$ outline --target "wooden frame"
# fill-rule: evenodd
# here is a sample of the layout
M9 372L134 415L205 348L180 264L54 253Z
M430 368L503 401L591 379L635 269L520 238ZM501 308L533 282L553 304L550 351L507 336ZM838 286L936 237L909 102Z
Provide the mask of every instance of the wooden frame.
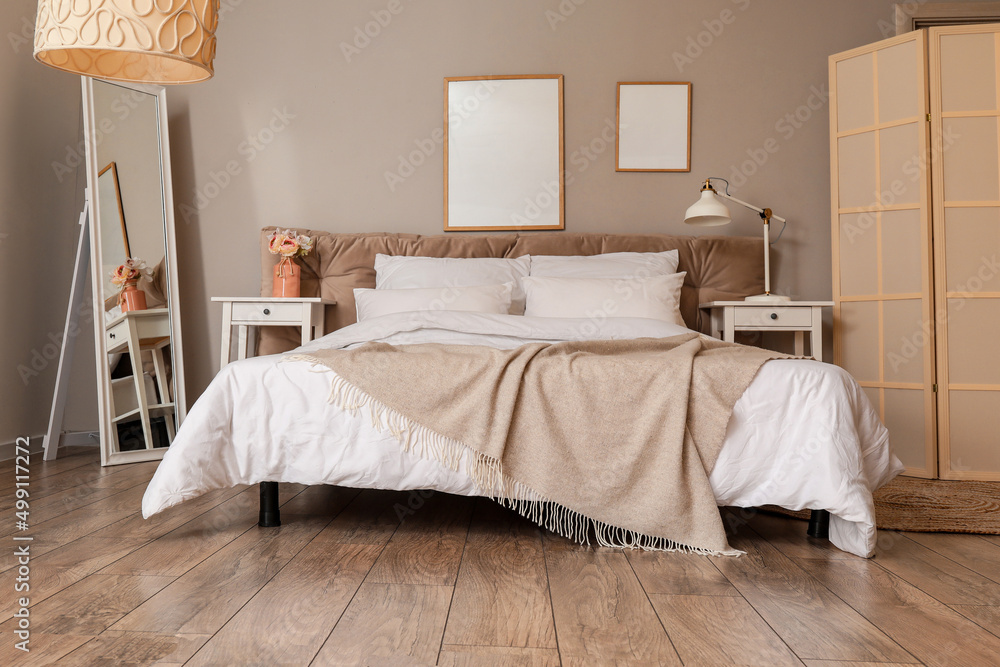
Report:
M689 172L691 167L692 84L688 82L644 82L621 82L617 83L616 142L616 172ZM684 126L677 126L682 119Z
M452 77L444 79L444 231L560 230L565 228L565 190L563 100L563 75L508 75L504 76Z
M1000 22L1000 2L930 2L924 3L911 2L894 4L896 36L918 29L935 26Z
M921 110L917 116L879 123L878 94L878 51L912 41L916 43L919 81L927 82L926 37L924 33L910 33L834 55L829 58L831 163L831 197L833 268L834 324L833 332L834 364L844 366L843 303L875 302L878 309L878 381L859 381L860 386L878 391L880 418L886 419L886 389L922 390L924 411L924 467L907 467L905 475L930 478L937 477L937 412L934 332L927 333L928 341L920 351L923 361L923 378L920 384L885 381L885 320L884 303L888 301L921 299L921 316L924 322L933 322L934 314L932 259L931 198L931 178L929 169L922 170L919 175L921 192L919 205L889 205L879 201L865 208L841 208L838 147L840 138L863 133L880 132L900 125L917 123L921 126L919 131L920 153L926 156L930 150L930 124L927 119L929 101L926 83L921 94ZM882 286L882 217L886 211L919 208L921 229L921 293L907 294L884 294ZM866 213L874 217L875 222L878 287L875 295L842 295L841 290L841 214ZM873 54L874 110L873 125L841 130L838 123L837 63L867 54ZM876 136L875 160L876 193L886 188L881 182L879 143Z
M932 207L933 213L935 277L934 284L937 351L938 415L938 466L940 479L960 480L997 481L1000 477L997 471L960 470L952 467L951 418L951 391L983 391L1000 392L1000 384L966 384L952 383L950 379L949 341L951 320L949 305L950 299L1000 299L1000 293L984 291L980 292L954 292L949 290L948 270L966 270L970 267L949 267L947 245L946 210L950 208L999 208L1000 201L948 201L945 195L945 175L942 163L940 176L933 179ZM995 26L966 24L929 29L929 84L931 107L931 122L932 150L936 156L944 155L944 119L960 118L992 117L1000 124L1000 72L996 72L997 110L943 111L943 78L941 68L941 37L950 35L993 34L994 54L1000 54L1000 35ZM1000 13L1000 3L960 3L972 5L995 5Z
M104 81L82 76L82 84L87 177L91 195L88 199L90 226L90 242L93 297L97 308L102 304L102 257L100 221L101 217L101 203L96 195L99 172L98 120L95 108L95 86L111 86L152 96L156 111L155 121L159 142L160 178L164 247L167 270L167 306L169 311L172 381L175 426L179 427L186 415L185 381L184 377L177 270L173 191L170 164L169 140L165 89L161 86ZM112 412L113 405L108 367L108 339L103 312L99 310L98 315L94 318L98 405L100 416L101 446L101 462L103 466L161 459L167 448L126 451L115 451L112 429L116 429ZM126 120L137 118L134 109Z
M99 171L97 196L100 198L108 193L102 193L103 177L110 171L114 190L114 196L120 223L121 236L124 243L124 257L114 260L102 268L104 275L103 281L105 293L103 295L104 300L110 297L116 289L110 281L110 277L108 269L121 264L126 259L131 258L131 252L121 193L120 183L118 175L116 163L113 161ZM109 234L113 231L102 227L100 231L104 234ZM103 209L107 202L101 202L101 206ZM106 246L102 242L102 249Z

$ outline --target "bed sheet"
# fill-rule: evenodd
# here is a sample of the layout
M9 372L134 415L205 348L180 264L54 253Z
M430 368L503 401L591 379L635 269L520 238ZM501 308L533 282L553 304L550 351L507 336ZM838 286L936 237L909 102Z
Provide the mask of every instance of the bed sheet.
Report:
M386 489L426 489L462 495L483 495L460 464L458 471L402 451L394 437L375 428L365 410L352 415L328 403L332 372L278 355L233 362L220 372L191 410L145 492L142 508L144 518L213 489L270 481ZM746 507L770 504L792 509L825 509L831 512L830 539L839 548L866 558L873 553L876 537L872 493L902 471L903 466L890 450L887 432L858 384L842 368L814 361L781 359L767 362L735 406L720 455L709 479L719 505ZM578 320L466 313L439 312L387 315L344 328L294 351L300 353L323 348L350 348L372 339L398 345L428 342L516 347L526 342L672 336L689 330L655 320L620 318Z

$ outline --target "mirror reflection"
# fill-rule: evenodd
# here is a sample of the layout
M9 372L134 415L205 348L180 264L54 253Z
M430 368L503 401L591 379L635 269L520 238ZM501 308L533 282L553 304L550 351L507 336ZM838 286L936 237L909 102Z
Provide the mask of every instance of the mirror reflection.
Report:
M172 223L165 198L164 157L161 134L160 101L158 94L94 79L91 90L88 147L96 158L97 184L90 189L97 201L92 210L93 237L100 246L92 264L99 273L100 295L104 310L100 325L106 359L100 379L105 412L102 445L107 448L105 464L159 457L172 440L178 424L175 403L177 382L171 293L172 265L167 226ZM142 456L120 456L125 452Z

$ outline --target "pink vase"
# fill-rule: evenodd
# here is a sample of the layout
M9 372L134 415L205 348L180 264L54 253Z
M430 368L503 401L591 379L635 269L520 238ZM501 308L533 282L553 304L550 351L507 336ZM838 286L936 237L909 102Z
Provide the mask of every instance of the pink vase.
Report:
M147 309L146 300L146 296L144 291L138 289L136 279L125 283L122 289L119 300L122 312L138 311Z
M274 268L274 272L272 296L275 297L298 298L301 294L301 269L292 258L283 258Z

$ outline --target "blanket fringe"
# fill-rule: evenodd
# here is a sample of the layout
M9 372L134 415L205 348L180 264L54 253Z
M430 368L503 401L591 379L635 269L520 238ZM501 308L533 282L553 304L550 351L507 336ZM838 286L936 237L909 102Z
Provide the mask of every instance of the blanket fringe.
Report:
M505 474L500 461L476 451L460 442L437 433L417 423L382 403L348 382L333 371L307 355L286 356L285 361L305 361L331 373L333 377L328 402L356 417L361 409L367 409L372 427L381 432L388 431L400 444L403 451L440 463L458 473L464 458L466 462L466 472L487 496L544 528L582 545L590 546L592 534L599 546L719 556L739 554L738 551L721 552L681 544L670 539L643 534L590 518L547 498Z

